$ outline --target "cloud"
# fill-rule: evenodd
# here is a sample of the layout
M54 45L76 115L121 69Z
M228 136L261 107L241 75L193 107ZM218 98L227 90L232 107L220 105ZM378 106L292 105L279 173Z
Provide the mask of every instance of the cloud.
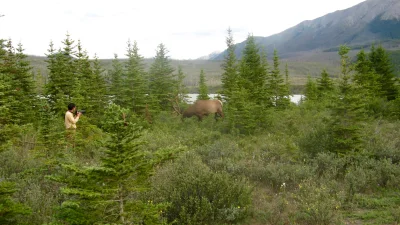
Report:
M140 0L136 1L120 0L109 1L101 0L71 0L67 2L62 2L58 0L15 0L3 2L1 14L6 14L0 20L0 38L11 38L16 42L22 42L28 54L44 55L51 39L58 48L68 31L74 40L80 39L84 48L88 50L90 57L97 53L100 58L112 58L115 52L122 57L125 53L127 40L137 40L140 49L140 53L146 57L154 57L157 45L161 42L165 43L170 52L171 57L180 59L197 58L217 50L221 51L225 49L225 41L226 31L229 25L232 29L236 43L244 41L249 32L257 36L267 36L282 31L307 19L313 19L324 14L356 4L362 0L345 0L329 1L307 0L300 1L294 0L283 0L274 2L257 0L246 0L246 2L235 0L205 0L201 1L173 0Z

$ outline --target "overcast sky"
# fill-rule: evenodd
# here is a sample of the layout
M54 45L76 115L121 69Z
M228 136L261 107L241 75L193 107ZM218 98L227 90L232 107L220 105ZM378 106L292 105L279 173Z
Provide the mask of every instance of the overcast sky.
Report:
M47 51L51 39L57 48L61 46L61 42L68 31L74 41L80 39L83 46L88 52L91 57L96 53L100 58L112 58L115 52L121 58L125 57L127 39L137 40L140 50L140 54L146 57L154 57L156 48L159 43L164 43L169 51L169 57L176 59L193 59L209 54L214 51L221 51L225 49L225 42L226 30L229 26L233 30L236 43L244 41L249 33L258 36L268 36L280 32L305 20L311 20L337 10L346 9L359 3L364 0L242 0L109 0L71 0L67 1L51 0L8 0L1 3L0 14L6 15L0 18L0 38L6 39L10 38L16 43L21 42L25 49L25 54L44 55Z

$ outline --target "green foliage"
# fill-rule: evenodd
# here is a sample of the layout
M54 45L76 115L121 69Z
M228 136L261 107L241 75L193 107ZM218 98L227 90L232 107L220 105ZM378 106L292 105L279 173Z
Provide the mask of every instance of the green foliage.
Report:
M80 86L77 85L79 78L78 76L75 76L76 67L74 63L74 58L75 50L74 41L71 39L69 34L67 34L66 39L62 42L64 45L63 49L55 50L52 41L50 44L50 49L48 50L47 59L48 66L47 67L49 71L48 83L46 85L46 93L49 97L51 108L59 115L61 115L65 112L65 108L74 97L74 93L78 93L76 88Z
M67 185L61 189L66 198L59 211L58 218L63 221L73 224L91 224L95 222L131 224L133 220L142 220L138 216L155 218L158 213L159 205L144 205L135 199L134 194L144 190L147 184L147 179L151 176L154 165L162 160L162 156L151 156L140 147L144 144L140 140L141 132L141 128L125 119L127 110L113 104L106 111L102 125L103 130L110 136L106 144L106 149L102 158L100 166L91 166L81 167L75 164L61 164L65 172L58 176L50 176L51 179ZM133 209L142 209L142 211L136 213ZM148 215L143 212L156 213Z
M363 99L363 93L361 89L351 83L350 70L351 72L350 60L348 56L349 47L343 46L340 49L339 53L341 57L342 72L339 84L340 91L333 109L333 118L331 126L334 143L332 151L342 155L350 154L353 152L357 152L362 150L363 143L362 138L362 127L366 117Z
M335 86L333 81L330 77L326 70L324 69L321 73L321 77L317 79L317 86L319 94L319 98L321 99L325 99L329 97L333 92L335 90Z
M298 210L295 215L296 222L300 224L304 224L311 225L309 224L322 225L337 224L338 220L337 216L339 207L342 206L334 194L332 194L330 189L327 185L323 184L317 184L309 180L307 180L299 184L299 189L295 199L298 205Z
M108 92L113 102L114 103L118 105L122 105L122 94L120 90L122 89L123 83L123 75L124 71L123 65L118 58L117 54L114 54L114 58L112 61L112 69L108 71L108 77L109 81L108 88Z
M313 101L317 100L318 98L318 89L317 84L309 75L307 81L305 88L305 93L306 100Z
M156 108L160 107L161 110L169 110L171 107L171 100L175 96L171 96L173 95L175 84L174 76L173 74L174 70L171 65L171 61L167 55L169 53L164 44L159 44L157 48L156 55L149 71L149 85L150 95L154 96L157 102L155 106Z
M101 117L102 112L106 107L108 102L106 96L106 85L105 80L103 75L105 70L101 66L98 57L95 55L92 65L92 76L90 80L90 85L87 85L89 88L86 93L90 108L85 109L89 111L87 116L95 120Z
M181 66L178 66L178 72L176 76L176 88L175 86L173 95L175 99L174 100L172 104L173 108L176 113L177 114L181 114L182 110L182 107L186 106L187 102L188 95L188 90L184 83L184 78L185 80L186 75L183 71Z
M146 103L146 97L148 85L146 79L144 70L143 57L139 54L139 50L136 40L132 45L129 40L128 43L127 52L128 60L125 66L125 70L122 81L121 89L117 90L118 92L122 94L120 99L122 107L127 108L139 115L144 115L145 111Z
M354 79L355 83L356 83L364 88L368 89L369 93L374 96L379 96L380 87L379 86L378 81L378 77L374 70L372 68L372 64L366 53L363 50L358 53L356 62L355 67L356 74L354 75Z
M231 92L230 103L224 107L225 113L229 119L229 126L232 133L243 134L250 134L254 132L256 127L257 127L257 123L256 116L261 115L253 113L253 111L257 106L253 102L249 101L249 95L248 90L243 88L239 88Z
M393 66L386 50L380 45L377 49L372 45L371 50L369 55L369 59L371 63L371 67L378 76L378 80L380 89L382 96L386 98L390 101L396 99L399 93L399 92L395 85L395 76Z
M1 85L0 89L1 103L1 107L6 111L1 113L0 124L4 124L8 123L19 124L19 125L31 122L35 120L35 115L33 111L35 106L36 99L35 92L35 88L32 74L30 64L26 59L27 56L23 53L23 49L21 44L19 44L16 50L9 39L5 45L3 40L1 43L0 62L0 81Z
M155 202L170 202L170 206L166 210L165 215L169 222L175 222L179 224L236 224L248 216L249 208L251 202L250 197L250 190L247 183L241 179L234 179L226 173L222 172L215 173L202 163L199 157L193 154L186 154L175 163L171 165L157 175L152 194Z
M257 104L266 104L266 100L268 97L265 93L265 84L267 76L267 72L265 67L262 61L259 48L256 44L253 36L249 35L246 41L246 46L243 51L243 56L240 62L238 72L239 70L239 83L240 87L244 88L249 93L248 100L254 102Z
M271 93L272 104L276 107L280 108L284 108L288 107L290 103L289 90L281 73L279 67L280 61L279 63L279 58L277 50L275 48L274 52L273 61L273 68L268 78L267 79L267 87L268 89Z
M228 102L232 96L231 92L235 90L237 86L236 82L237 82L238 75L237 68L237 61L235 51L235 45L233 37L232 31L230 28L226 31L228 32L228 36L226 38L227 49L227 53L225 56L224 61L222 64L223 72L221 77L222 87L223 88L222 93L224 95Z
M11 215L12 224L154 224L176 223L181 224L304 224L366 223L389 224L398 222L399 198L396 191L400 184L399 115L398 99L387 99L388 92L382 92L383 84L389 84L390 65L386 63L384 51L373 49L371 54L360 53L353 65L345 47L341 48L341 73L337 83L328 75L336 70L322 71L321 76L310 82L307 92L315 100L283 106L289 95L289 69L293 70L293 65L282 67L276 51L272 71L269 67L265 51L260 51L251 35L240 64L236 63L232 34L228 31L228 54L223 66L226 73L222 76L225 118L217 123L210 118L200 123L193 121L182 121L170 112L171 103L177 113L184 102L188 81L184 67L173 73L172 61L168 59L165 47L161 46L149 74L145 72L145 61L138 53L137 44L128 45L128 59L124 61L114 58L114 69L108 73L108 94L113 102L107 110L102 110L106 105L103 62L96 58L92 61L78 40L77 45L67 36L62 49L56 51L51 45L47 60L49 64L49 84L46 89L49 98L41 96L40 101L30 100L35 107L19 106L19 101L29 101L14 91L23 83L27 85L26 94L36 87L30 88L31 71L20 45L16 50L10 43L0 41L0 190L4 182L11 181L18 189L8 185L6 194L0 197L0 210L26 205L32 213ZM73 147L68 141L61 116L70 100L89 110L80 120ZM151 112L151 125L142 118ZM204 75L210 77L210 68L204 68ZM199 64L194 63L190 66L197 72ZM176 151L188 151L177 158ZM271 96L275 93L276 102L272 104ZM301 63L304 68L316 65ZM193 62L179 61L184 66ZM167 164L159 165L167 159ZM121 108L125 103L128 108Z
M84 50L79 40L77 46L74 45L75 41L71 39L68 33L66 39L62 42L64 46L63 49L55 50L52 42L50 44L50 48L48 51L47 60L49 73L48 82L46 85L46 94L48 97L51 109L60 116L64 114L66 110L66 106L71 102L74 102L80 108L87 110L87 115L89 116L95 121L99 119L99 112L103 110L106 103L106 87L105 80L103 76L104 71L101 67L96 55L93 64L89 61L88 53Z
M17 191L15 188L15 184L10 182L5 181L1 180L3 181L0 181L0 223L3 224L15 224L16 222L16 217L20 215L27 215L31 213L30 209L22 204L18 203L15 202L12 198L12 194L16 192Z
M200 74L199 89L199 95L197 96L197 100L206 100L210 99L208 95L208 89L206 83L205 77L204 70L201 70Z

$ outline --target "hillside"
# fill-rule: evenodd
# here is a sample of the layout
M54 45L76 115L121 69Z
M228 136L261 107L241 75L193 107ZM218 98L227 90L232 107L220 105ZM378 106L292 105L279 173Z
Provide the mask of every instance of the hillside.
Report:
M318 52L344 44L351 46L359 46L368 47L373 43L381 43L387 48L395 49L400 47L400 1L396 0L368 0L350 8L334 12L310 21L304 21L299 24L280 33L267 37L256 37L256 41L260 46L264 46L270 54L275 47L283 58L288 58L296 57L308 51ZM237 44L236 52L239 57L245 45L245 42ZM223 58L224 52L213 59L219 60Z
M288 64L291 85L293 94L298 94L302 92L303 87L307 80L307 76L315 77L319 76L322 70L325 68L332 77L336 77L339 72L339 60L337 52L333 51L327 52L307 52L297 53L298 55L293 54L291 58L287 59L282 59L281 64L281 71L284 71L284 66ZM222 61L214 60L172 60L171 63L174 68L181 66L186 76L184 83L189 89L190 93L197 93L197 87L199 79L200 70L203 69L206 75L207 84L211 93L219 90L221 86L221 78L222 70L221 65ZM28 59L33 67L34 73L40 72L44 78L43 80L46 80L48 74L46 66L45 57L33 56L29 56ZM400 50L395 51L388 51L392 59L395 71L400 76ZM112 68L112 59L101 59L101 64L106 72ZM145 69L148 70L154 59L145 59ZM356 50L350 52L350 56L354 57L358 51Z

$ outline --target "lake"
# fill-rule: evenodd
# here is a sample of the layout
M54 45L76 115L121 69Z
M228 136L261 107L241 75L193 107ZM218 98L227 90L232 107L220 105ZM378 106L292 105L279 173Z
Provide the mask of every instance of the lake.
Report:
M301 99L301 97L304 95L294 95L289 98L291 98L291 102L296 103L294 104L298 104ZM187 102L191 104L192 103L195 101L198 95L199 94L188 94L189 98L188 97ZM216 94L208 94L208 96L212 99L213 99L218 95Z

